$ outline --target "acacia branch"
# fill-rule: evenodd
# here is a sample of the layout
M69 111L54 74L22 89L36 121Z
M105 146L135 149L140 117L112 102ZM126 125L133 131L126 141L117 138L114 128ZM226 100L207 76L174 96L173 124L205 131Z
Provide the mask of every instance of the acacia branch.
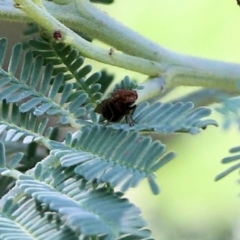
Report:
M51 33L58 30L62 33L64 42L77 48L81 54L97 61L135 71L153 77L159 76L166 83L165 88L173 88L179 86L195 86L218 89L230 92L240 92L239 88L240 84L240 65L236 64L199 58L180 54L170 51L149 40L118 22L97 8L87 0L70 0L71 2L65 5L60 5L53 2L44 1L45 8L39 7L30 0L15 0L16 3L20 4L21 8L25 13L27 19L31 19L47 30ZM86 41L68 28L69 26L74 30L80 31L88 36L98 39L110 45L107 49L95 45ZM19 8L16 15L23 20L23 14L19 14ZM158 88L160 93L162 90L162 80ZM115 48L123 52L123 54L111 48ZM0 11L0 16L4 16Z
M47 30L53 35L55 31L59 31L61 33L63 42L71 45L80 51L81 54L97 61L120 67L147 75L154 76L159 75L163 70L163 66L159 63L149 60L129 55L122 53L109 49L105 49L89 42L84 39L78 35L55 18L44 8L30 0L15 0L15 1L19 8L27 14L27 16L31 18L42 27Z

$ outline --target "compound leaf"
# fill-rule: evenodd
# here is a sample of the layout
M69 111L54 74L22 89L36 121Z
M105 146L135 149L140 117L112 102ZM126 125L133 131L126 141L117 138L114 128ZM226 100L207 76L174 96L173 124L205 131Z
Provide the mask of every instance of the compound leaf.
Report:
M229 150L230 153L235 154L229 157L226 157L222 159L222 163L224 164L234 162L240 160L240 147L238 146L239 147L235 147ZM238 164L235 164L216 176L215 179L217 181L221 179L235 170L239 169L240 167L240 162L236 163Z
M47 206L48 211L57 213L62 220L62 224L79 231L86 236L98 236L105 235L107 239L120 239L122 235L127 235L132 237L132 239L144 239L150 236L150 231L143 229L145 223L141 217L139 209L137 208L126 199L121 198L113 192L103 187L99 187L96 189L92 188L90 183L81 178L76 178L73 171L59 166L61 167L52 168L50 175L46 176L45 169L44 167L38 167L35 173L39 180L26 176L21 176L16 185L29 196L33 198L38 202ZM111 207L112 211L109 211L109 207ZM38 163L38 165L42 165L42 163Z
M159 141L152 142L151 138L142 136L135 132L124 131L120 129L116 130L99 126L95 126L93 127L87 127L82 130L79 138L71 138L71 134L68 134L65 141L66 145L53 141L49 141L49 148L52 149L51 154L57 157L60 161L63 167L70 167L74 166L74 172L90 181L96 180L100 183L107 182L114 187L121 185L121 190L125 191L130 187L135 187L142 179L147 178L164 165L163 162L167 162L174 158L176 154L170 153L166 153L166 147ZM157 190L153 193L157 194L160 190Z

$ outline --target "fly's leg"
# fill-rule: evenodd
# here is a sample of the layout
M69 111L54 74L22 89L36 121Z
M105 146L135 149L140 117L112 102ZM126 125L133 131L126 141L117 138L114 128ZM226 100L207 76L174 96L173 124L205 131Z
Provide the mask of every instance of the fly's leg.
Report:
M133 118L134 117L132 117L135 111L136 107L136 105L132 105L134 106L129 107L130 112L131 113L125 116L126 123L130 124L129 125L129 126L133 126L137 123L136 122Z

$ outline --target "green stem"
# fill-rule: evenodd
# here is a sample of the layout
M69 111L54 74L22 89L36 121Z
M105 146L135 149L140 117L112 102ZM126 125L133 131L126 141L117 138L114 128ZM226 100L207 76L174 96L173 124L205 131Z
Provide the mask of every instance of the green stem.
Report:
M124 52L132 55L141 57L155 61L159 61L163 60L163 58L168 56L168 51L136 32L129 28L112 18L108 15L100 10L87 0L75 0L76 8L82 17L88 20L91 24L90 28L97 30L95 34L98 39L103 41L112 46Z
M205 60L205 62L202 61L201 64L195 66L195 68L191 67L183 66L174 66L169 68L166 73L166 81L169 87L184 86L196 86L208 88L213 88L220 89L224 90L228 92L240 92L240 65L231 63L213 61L211 60Z
M70 44L77 49L85 56L98 61L101 62L120 67L148 75L153 76L159 75L163 70L163 66L159 63L153 61L132 56L122 53L118 52L113 49L105 49L95 45L85 40L79 36L60 22L49 13L44 8L40 7L35 4L30 0L15 0L15 1L25 13L42 27L47 30L52 34L56 31L60 31L63 37L63 43Z
M164 62L166 65L183 66L191 68L203 69L207 68L207 72L216 64L214 72L216 68L221 69L223 65L227 64L226 66L227 68L233 64L223 62L210 60L181 54L171 51L162 47L158 44L148 39L131 29L125 26L119 22L112 18L107 14L103 12L87 0L75 0L76 8L80 14L80 16L88 21L87 25L88 25L87 29L90 29L90 32L84 32L86 35L96 33L91 37L101 40L106 43L115 48L132 55L151 60L159 62ZM81 28L79 26L79 31Z
M51 32L58 30L63 34L63 41L75 47L84 55L97 61L120 67L142 73L149 76L160 76L166 83L165 88L173 88L179 86L195 86L220 89L229 92L240 92L240 64L229 63L199 58L175 53L163 48L157 44L149 40L118 22L99 10L91 3L87 0L72 0L72 2L66 5L60 5L48 1L44 1L44 6L50 13L43 8L39 7L29 0L14 0L18 3L22 5L22 9L27 15L26 20L30 18L37 22L41 26ZM101 40L113 47L127 54L121 53L110 48L106 49L97 46L84 40L56 19L60 19L63 23L75 30L81 31L88 36ZM19 8L15 13L19 20L23 20L23 15L19 13ZM162 92L162 82L157 87L156 93ZM0 7L0 17L7 17L3 15Z

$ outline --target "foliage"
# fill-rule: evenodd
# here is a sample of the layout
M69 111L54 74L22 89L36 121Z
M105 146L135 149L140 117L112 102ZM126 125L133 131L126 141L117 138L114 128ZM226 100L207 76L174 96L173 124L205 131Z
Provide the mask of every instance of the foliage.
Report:
M240 118L239 114L240 104L240 98L238 97L234 97L234 98L227 96L223 98L222 103L219 107L216 108L217 111L222 114L223 118L224 121L223 126L225 129L229 129L231 125L235 123L236 124L239 126L240 126Z
M134 89L140 95L146 91L149 80L141 86L127 76L120 81L106 71L92 72L92 65L85 65L85 57L91 53L79 49L73 38L66 36L69 27L65 32L55 29L58 33L58 38L48 29L35 25L34 31L38 30L39 36L33 39L28 36L27 44L18 43L13 46L7 70L3 66L6 61L8 42L4 37L0 39L0 179L0 239L76 239L123 240L152 239L150 230L146 229L146 224L141 215L141 211L125 197L125 192L131 188L136 187L146 178L153 194L158 194L160 190L156 180L156 171L176 157L175 152L167 150L167 146L161 140L153 140L153 135L182 133L187 134L196 134L210 126L218 126L216 121L208 118L212 110L204 106L195 108L192 101L161 102L157 101L149 103L140 99L135 110L131 113L135 123L132 127L123 121L106 123L94 110L99 103L110 97L110 93L118 89ZM132 70L140 69L139 71L161 80L161 92L165 85L164 74L160 74L167 65L162 65L153 56L140 60L136 53L132 56L118 55L114 56L114 49L110 49L107 53L98 55L95 51L97 60L111 64L115 61L116 65L128 67ZM89 44L94 37L94 33L87 35L74 29L85 40L82 44ZM240 166L238 163L217 177L219 179ZM224 163L239 159L239 155L223 159ZM114 2L110 0L93 0L92 2L108 4ZM64 4L71 1L60 0L52 2ZM169 70L170 76L179 77L174 71ZM34 4L42 11L40 1ZM240 148L234 148L230 152L237 152ZM167 95L169 90L160 94ZM93 25L98 23L91 19ZM103 32L102 39L106 38ZM140 65L135 65L135 60Z
M16 44L13 48L8 70L1 69L1 88L0 97L2 101L0 124L2 147L1 166L2 178L6 183L2 185L10 192L3 191L2 198L1 227L6 229L6 218L10 225L17 233L19 224L29 230L18 234L31 239L31 234L37 235L39 239L46 237L46 231L52 231L60 239L65 236L97 236L101 239L144 239L150 237L150 232L142 228L146 225L139 215L140 211L121 196L131 187L135 187L146 177L154 194L160 193L153 173L175 157L175 153L166 151L166 146L159 141L152 141L151 136L142 136L142 132L162 132L167 133L182 132L197 133L201 129L211 124L216 125L216 121L203 119L211 113L210 109L204 108L193 109L193 103L157 103L150 105L146 102L140 103L133 115L136 125L131 127L123 123L111 123L107 126L102 125L98 116L93 110L108 87L105 81L109 77L102 77L100 72L87 76L92 71L89 65L83 66L84 58L72 47L57 43L41 40L32 40L28 42L32 49L24 53L21 44ZM29 160L26 152L14 154L14 150L6 152L9 142L26 143L36 142L51 151L40 158L34 152ZM57 121L62 132L65 124L71 125L72 131L66 134L64 142L50 138ZM114 88L141 89L135 82L126 77ZM30 206L23 220L19 221L22 215L18 208L22 209L26 205ZM1 38L2 53L6 52L7 40ZM34 230L30 227L32 218L37 218ZM31 170L25 171L32 161L36 162ZM49 225L49 216L54 216L56 224L51 220ZM120 187L121 194L114 191L115 187ZM17 200L12 198L16 190L18 194ZM2 54L0 60L2 66L5 54ZM9 181L13 177L17 184L12 188L14 181ZM14 236L13 231L5 236ZM40 225L44 231L37 231ZM16 73L18 68L22 69L19 74ZM105 90L100 91L102 83ZM36 209L37 205L41 206L40 210ZM114 210L108 211L110 205ZM23 55L24 61L20 61Z
M239 150L240 152L240 148L239 146L237 147L232 148L228 151L232 154L236 154L235 155L228 157L226 157L222 159L222 163L227 164L225 163L230 163L236 161L240 159ZM218 175L217 175L215 179L216 181L221 179L233 171L240 168L240 163L239 163L237 164L236 164L226 170Z

